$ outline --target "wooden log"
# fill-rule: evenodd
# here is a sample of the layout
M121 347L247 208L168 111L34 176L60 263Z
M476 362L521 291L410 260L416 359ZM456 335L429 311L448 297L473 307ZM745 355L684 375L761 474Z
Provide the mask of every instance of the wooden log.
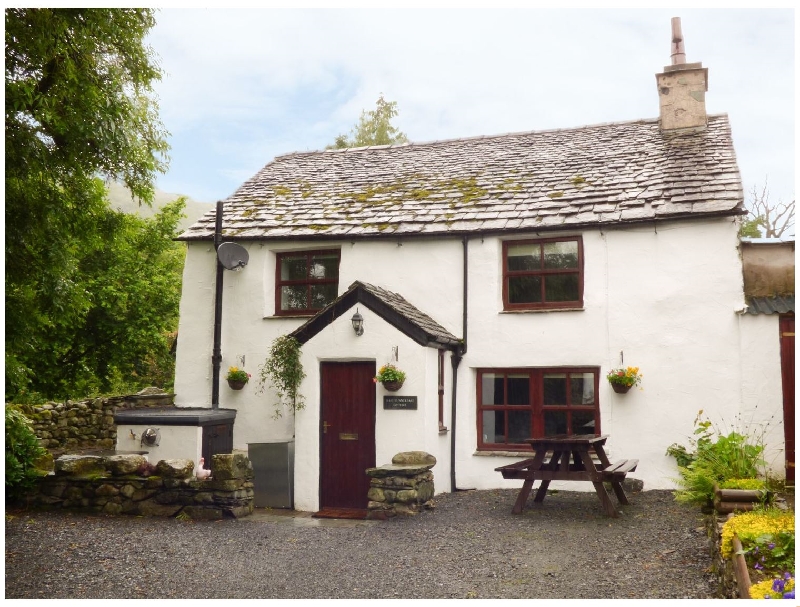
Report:
M758 503L756 502L735 502L733 501L725 502L714 499L714 506L716 511L721 514L739 511L739 512L752 511Z
M722 489L717 489L715 494L719 497L720 501L727 502L749 502L762 501L766 494L764 491L754 490Z
M742 552L743 548L738 536L734 534L732 542L733 552L731 559L736 577L739 594L739 599L750 599L749 593L751 584L746 562Z

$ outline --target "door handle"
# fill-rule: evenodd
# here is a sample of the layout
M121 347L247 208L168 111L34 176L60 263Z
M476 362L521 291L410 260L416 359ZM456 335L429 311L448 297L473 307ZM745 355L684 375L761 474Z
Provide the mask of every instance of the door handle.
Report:
M323 433L327 433L327 428L332 424L326 423L328 422L323 422Z

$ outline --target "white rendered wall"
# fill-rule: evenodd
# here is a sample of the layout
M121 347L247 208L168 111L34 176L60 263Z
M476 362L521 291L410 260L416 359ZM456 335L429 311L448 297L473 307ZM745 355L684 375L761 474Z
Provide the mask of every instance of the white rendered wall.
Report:
M741 315L738 319L739 323L742 358L742 385L742 409L738 419L728 419L728 427L742 429L754 436L762 436L767 448L765 452L765 460L771 475L782 479L785 474L785 441L783 417L783 403L778 315Z
M742 330L743 319L736 313L744 307L736 225L730 218L600 230L523 235L527 238L582 235L585 261L584 309L576 312L502 313L502 249L499 237L474 237L469 240L469 349L459 369L456 467L458 488L518 487L520 482L504 481L494 468L514 460L507 457L476 455L476 368L487 367L600 366L600 403L602 432L609 435L608 448L611 458L636 458L641 461L635 476L644 480L646 489L671 488L678 470L664 451L674 442L687 444L697 412L702 408L713 421L730 419L752 405L759 389L748 389L750 365L773 368L767 358L744 362L740 351L761 339L757 324ZM437 491L449 490L449 434L439 435L435 350L419 346L361 306L366 332L356 339L347 313L309 341L302 351L307 378L302 387L308 406L294 418L287 411L279 421L272 419L274 398L269 389L258 395L256 376L273 340L294 330L307 319L273 317L276 251L341 248L339 294L357 279L395 291L460 338L462 317L462 244L460 240L407 240L402 241L307 243L242 243L250 253L250 264L240 272L225 272L222 336L222 374L243 355L246 370L255 376L244 390L235 393L221 380L220 407L237 409L233 448L246 449L248 443L296 438L295 497L298 509L314 509L318 500L319 432L318 390L319 360L375 360L377 365L390 361L392 346L399 345L400 367L411 373L401 393L419 396L418 411L383 411L381 387L377 396L377 464L387 463L395 453L419 448L434 454L439 462L434 470ZM176 402L180 406L210 406L215 260L211 243L190 243L187 254L177 355ZM621 351L626 365L639 366L644 374L643 387L619 396L610 389L604 374L621 363ZM452 430L450 354L446 355L445 425ZM574 483L568 488L592 490L591 484ZM780 373L777 361L771 373Z
M611 459L634 458L641 462L634 476L644 480L646 489L671 488L678 473L673 459L664 454L673 442L685 442L693 430L692 422L701 408L713 419L729 418L739 410L741 377L737 311L743 307L741 270L735 225L729 220L719 220L643 227L584 232L584 310L576 311L502 314L501 283L502 246L498 238L470 242L470 316L468 348L460 374L457 467L458 488L519 487L519 481L503 481L493 468L512 462L514 458L476 456L476 368L486 367L600 366L600 389L601 433L610 435L606 448ZM622 352L625 366L638 366L644 375L642 387L622 396L613 392L604 376L610 369L620 366ZM567 488L593 490L590 483L566 483Z
M391 362L408 374L399 392L389 393L380 384L376 384L376 466L388 464L397 452L414 450L427 451L438 459L433 471L436 489L441 492L449 489L449 457L447 437L438 435L437 367L436 351L417 344L369 310L360 305L359 310L364 318L364 334L356 337L350 319L353 313L345 313L304 345L302 352L302 362L307 376L301 387L301 392L305 395L306 407L296 414L295 475L295 507L299 510L317 510L319 505L319 491L320 366L321 362L374 361L377 369L384 364ZM383 397L388 394L403 396L417 396L418 406L417 410L384 410ZM398 348L399 360L394 361L393 347Z
M116 451L148 451L146 457L150 463L155 465L159 460L174 459L190 459L197 465L202 454L202 427L188 426L118 425ZM157 427L160 432L159 446L141 445L141 435L148 427ZM206 462L205 467L210 469L210 462ZM136 437L131 436L132 431Z
M284 414L279 420L273 419L275 399L269 388L258 395L258 370L275 338L290 333L308 319L274 317L274 288L277 251L337 248L341 250L339 293L343 293L354 281L359 280L397 292L456 335L461 333L461 241L411 241L399 246L396 241L375 242L332 242L319 245L275 243L270 246L249 242L240 243L249 251L249 265L239 272L225 271L224 279L221 351L220 407L238 409L234 430L234 449L247 449L247 443L290 439L294 434L292 416ZM189 243L184 272L176 366L176 405L184 407L210 407L214 311L215 254L212 243ZM245 358L244 369L254 377L242 391L232 391L223 380L229 366L239 366L240 356Z

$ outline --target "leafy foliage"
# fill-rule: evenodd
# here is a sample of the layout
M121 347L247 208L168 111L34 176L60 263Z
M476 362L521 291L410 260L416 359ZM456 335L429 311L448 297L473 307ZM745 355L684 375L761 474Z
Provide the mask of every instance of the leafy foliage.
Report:
M376 109L372 111L362 111L359 121L352 129L350 139L345 135L339 135L332 146L328 146L328 149L337 149L377 145L388 145L408 142L407 136L391 124L391 120L398 115L397 102L393 101L387 102L381 94L376 102Z
M778 573L795 570L795 521L793 512L780 510L772 508L741 513L730 518L723 524L721 550L723 557L728 558L733 552L733 535L739 536L748 565L759 571Z
M47 452L40 446L39 442L32 429L30 422L24 414L12 405L6 405L5 410L5 485L7 497L14 498L20 497L35 484L40 475L35 466L35 461Z
M766 484L764 480L751 478L752 479L729 479L719 484L720 489L730 489L756 491L764 491L766 488Z
M404 381L407 374L391 364L386 364L379 369L378 373L374 379L377 382L400 382Z
M762 581L752 585L749 590L750 598L755 599L795 599L795 579L791 572L784 572L784 575L775 578Z
M607 374L607 380L612 384L617 384L631 387L641 383L642 375L639 371L639 367L629 367L625 368L613 369Z
M243 370L235 366L230 366L228 372L226 376L226 380L231 381L236 381L249 382L250 374Z
M726 433L712 424L708 419L703 419L701 410L695 420L694 443L695 450L691 452L679 445L671 445L666 454L675 456L678 461L680 477L678 481L682 488L676 492L676 500L683 502L704 504L713 498L715 485L733 479L747 479L758 478L760 469L765 465L761 455L764 449L763 434L754 436L734 430Z
M6 70L5 93L5 181L6 399L60 398L137 381L145 375L160 374L162 383L171 381L171 374L162 365L173 317L177 315L176 275L179 281L182 248L170 242L181 206L177 203L148 223L110 210L101 176L121 181L141 203L152 199L154 173L166 168L166 133L158 120L152 82L161 76L143 39L155 23L152 9L52 9L12 8L5 11Z
M274 340L269 353L264 363L259 369L259 393L263 393L267 383L275 389L279 400L275 405L275 418L281 417L283 405L289 405L295 411L303 409L305 405L303 396L299 391L300 384L306 376L301 361L301 347L297 340L289 336L280 336Z

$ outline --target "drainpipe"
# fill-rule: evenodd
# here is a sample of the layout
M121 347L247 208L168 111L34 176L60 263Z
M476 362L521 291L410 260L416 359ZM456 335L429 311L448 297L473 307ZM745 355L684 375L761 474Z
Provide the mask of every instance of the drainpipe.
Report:
M224 268L216 255L216 278L214 328L212 362L212 392L211 397L212 409L219 409L219 403L221 352L221 333L223 284ZM215 252L219 247L222 241L222 225L223 205L222 201L217 201L216 208L214 242Z
M455 468L456 454L456 414L457 392L457 374L460 363L464 355L467 351L468 301L468 239L466 235L462 239L463 250L462 254L463 258L463 284L462 303L463 307L462 316L462 343L458 349L454 351L451 357L451 362L453 374L452 387L451 412L451 443L450 447L451 463L450 471L451 491L458 491L456 484L456 472Z

